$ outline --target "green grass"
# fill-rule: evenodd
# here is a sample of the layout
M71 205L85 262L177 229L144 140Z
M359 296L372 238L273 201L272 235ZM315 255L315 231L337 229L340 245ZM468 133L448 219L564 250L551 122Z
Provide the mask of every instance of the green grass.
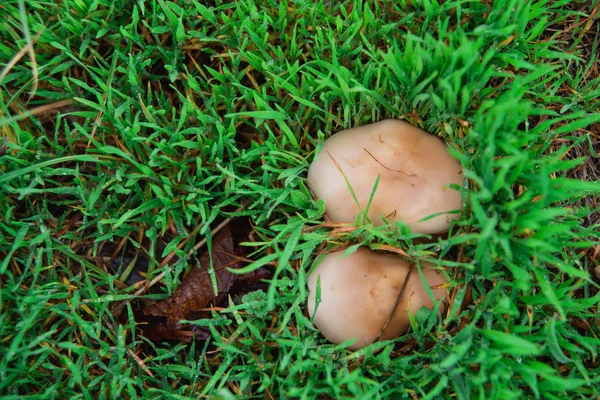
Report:
M0 4L0 162L0 390L4 398L258 398L495 398L588 399L600 394L598 263L599 238L596 177L600 132L598 59L599 1L340 1L213 1L7 0ZM322 140L338 130L387 118L403 118L445 139L465 170L463 213L447 235L422 244L402 228L361 227L343 234L322 226L323 203L311 199L305 180L307 168ZM440 319L435 313L417 313L410 331L396 342L380 342L354 353L326 342L306 315L306 276L319 250L339 243L389 245L407 252L412 257L447 266L452 285L450 311ZM147 341L132 314L141 298L164 298L173 292L198 259L185 255L225 218L249 215L255 225L247 269L272 264L278 273L266 294L250 294L242 304L195 323L209 326L213 339L188 345ZM109 245L119 246L122 254L148 256L147 280L165 277L141 295L99 259ZM173 253L180 261L160 266Z

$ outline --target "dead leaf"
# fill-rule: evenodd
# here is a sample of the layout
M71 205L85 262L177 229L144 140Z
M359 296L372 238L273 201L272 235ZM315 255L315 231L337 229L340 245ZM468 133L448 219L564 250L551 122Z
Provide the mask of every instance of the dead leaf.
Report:
M146 309L146 314L156 316L167 317L169 321L176 321L187 318L190 314L206 307L211 303L216 303L227 293L238 276L228 271L226 267L239 268L239 262L235 259L233 240L230 226L226 225L213 240L212 253L213 263L217 284L218 291L216 295L213 289L211 278L208 271L210 264L209 252L201 254L199 268L193 268L184 279L182 283L172 296L151 306Z
M237 220L226 226L214 237L211 250L218 292L215 294L208 270L210 265L209 252L204 252L200 257L199 268L193 268L184 278L181 285L170 298L148 305L137 314L136 318L146 337L152 340L169 339L188 342L194 337L201 340L206 340L210 335L209 330L195 325L181 324L181 320L192 320L204 318L211 318L211 313L206 310L209 306L227 302L227 295L232 295L233 299L239 301L241 295L265 286L264 279L268 279L273 274L270 270L263 268L248 274L242 275L233 274L228 269L241 268L243 256L239 243L247 239L250 228L249 222Z

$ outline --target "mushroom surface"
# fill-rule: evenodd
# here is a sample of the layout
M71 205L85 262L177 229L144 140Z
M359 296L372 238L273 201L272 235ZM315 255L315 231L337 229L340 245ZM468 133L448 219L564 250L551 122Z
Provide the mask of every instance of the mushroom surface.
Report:
M315 314L315 305L317 278L320 277L321 301L318 305L314 321L321 333L330 341L337 344L353 338L358 339L347 348L356 350L373 343L380 333L392 312L401 289L409 271L409 262L398 256L378 253L365 248L361 248L349 256L344 256L342 252L328 254L308 277L309 294L308 303L308 310L311 317ZM389 323L381 335L381 340L393 339L399 336L409 328L408 309L413 315L423 306L433 310L434 303L427 293L417 268L414 267L399 303ZM422 263L422 271L431 289L436 300L443 299L447 294L446 289L440 286L446 282L444 275Z
M408 224L415 233L435 234L447 231L451 219L458 218L456 214L442 214L424 221L419 221L436 213L444 213L461 208L461 192L447 188L448 184L462 184L461 164L450 155L445 144L441 139L405 122L397 120L386 120L338 132L326 141L322 149L309 168L308 183L315 195L326 201L326 213L333 222L354 222L361 210L365 210L378 175L380 180L368 213L369 218L374 225L383 225L383 217L391 221L401 220ZM360 205L356 205L343 175L347 177Z

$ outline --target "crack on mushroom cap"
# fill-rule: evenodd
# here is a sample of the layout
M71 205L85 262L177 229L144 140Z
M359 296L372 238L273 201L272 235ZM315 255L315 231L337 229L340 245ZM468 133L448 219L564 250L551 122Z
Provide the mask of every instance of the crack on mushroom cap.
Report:
M418 178L418 175L412 173L408 173L404 171L390 168L386 166L381 162L370 152L365 148L362 149L371 157L381 166L385 169L391 171L400 173L410 177Z

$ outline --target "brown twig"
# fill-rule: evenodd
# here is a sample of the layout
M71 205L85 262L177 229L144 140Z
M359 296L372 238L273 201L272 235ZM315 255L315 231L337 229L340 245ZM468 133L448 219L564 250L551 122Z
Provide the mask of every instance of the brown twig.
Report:
M231 222L231 218L227 218L211 231L211 235L214 236L227 225ZM202 240L191 249L188 253L188 257L189 257L200 249L206 242L206 238ZM242 206L235 211L236 212L238 212L242 210Z
M408 284L412 270L414 264L410 263L404 282L395 301L393 308L386 321L379 333L374 342L379 341L385 330L391 321L404 295L404 293Z

